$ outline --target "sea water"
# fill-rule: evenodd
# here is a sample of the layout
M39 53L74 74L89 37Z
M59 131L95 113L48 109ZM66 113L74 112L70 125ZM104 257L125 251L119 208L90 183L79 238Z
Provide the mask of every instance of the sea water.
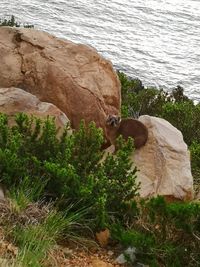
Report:
M36 29L44 30L63 38L76 42L90 45L96 48L100 54L111 61L117 69L124 71L128 76L140 78L146 86L155 86L170 90L179 84L185 88L185 93L194 100L200 100L200 0L87 0L0 0L0 17L11 15L15 15L18 21L34 24Z

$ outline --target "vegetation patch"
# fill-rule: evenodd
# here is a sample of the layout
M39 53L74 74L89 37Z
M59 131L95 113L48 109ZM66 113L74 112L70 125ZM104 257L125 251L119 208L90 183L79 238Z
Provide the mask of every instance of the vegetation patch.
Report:
M200 191L199 175L200 171L199 151L200 143L200 103L194 104L194 102L184 95L184 89L179 85L170 92L155 88L149 87L145 88L140 80L127 77L123 72L118 72L122 87L122 103L121 112L124 117L137 117L141 115L148 115L163 118L170 122L174 126L182 132L184 140L187 144L190 150L191 154L192 173L194 178L194 184L196 192Z
M26 23L23 24L16 21L15 17L12 15L11 14L10 18L0 18L0 26L4 26L17 27L32 28L34 28L34 25Z
M121 251L128 248L135 253L134 257L126 256L129 265L144 263L152 267L177 267L187 266L196 267L200 266L200 205L199 201L180 203L166 203L162 196L148 200L140 200L138 192L139 185L136 181L137 170L130 160L130 156L134 149L132 140L125 141L119 137L115 155L110 154L104 155L101 147L104 142L102 130L97 128L93 122L87 125L82 121L78 130L69 135L68 125L60 135L55 125L54 119L49 117L45 121L21 113L16 115L14 126L9 126L9 118L4 114L0 114L0 172L1 182L7 197L0 205L0 257L12 266L56 266L52 255L56 252L57 256L65 253L57 250L56 244L65 243L71 240L78 242L82 239L89 237L94 240L95 232L108 233L109 238L106 243L112 251L117 248ZM195 104L184 95L183 87L178 86L170 92L155 88L145 88L139 79L131 79L122 72L118 72L122 87L122 103L121 112L123 117L137 117L144 114L161 117L167 120L181 131L191 153L191 162L196 192L200 192L200 104ZM23 27L32 27L32 25L21 25L13 16L8 19L0 19L0 26Z

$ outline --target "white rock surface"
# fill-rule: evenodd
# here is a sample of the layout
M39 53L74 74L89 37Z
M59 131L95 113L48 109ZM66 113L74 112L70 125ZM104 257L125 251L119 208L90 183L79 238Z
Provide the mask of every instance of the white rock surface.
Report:
M143 115L138 119L147 126L149 133L148 140L145 146L135 151L133 157L133 161L139 170L137 174L137 179L141 184L140 195L145 198L160 195L166 196L167 199L172 200L176 199L185 200L193 199L193 178L191 173L190 156L187 146L185 143L181 132L164 119Z
M121 254L117 257L116 262L117 263L119 264L123 264L127 263L127 259L129 260L129 264L131 261L131 263L135 263L134 262L136 259L135 252L136 254L136 248L134 247L129 247L124 251L125 252Z

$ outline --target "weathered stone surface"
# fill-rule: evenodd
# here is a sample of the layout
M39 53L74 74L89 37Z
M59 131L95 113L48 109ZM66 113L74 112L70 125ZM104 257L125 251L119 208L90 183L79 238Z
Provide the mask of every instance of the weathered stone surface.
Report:
M133 264L135 262L136 258L136 248L134 247L128 247L125 251L116 258L116 263L123 264L127 263L127 259L128 261L128 262Z
M45 102L41 102L37 97L23 90L18 88L11 87L9 88L0 88L0 112L5 113L9 115L10 121L11 124L14 118L14 117L17 112L23 112L30 115L34 115L38 117L43 118L47 117L47 115L55 117L55 123L57 127L61 127L63 128L69 121L66 115L59 109L54 105L50 103Z
M87 122L94 120L98 126L105 127L105 122L107 114L118 114L120 107L120 84L117 76L110 62L99 55L93 48L80 44L76 44L67 40L59 39L47 33L31 29L18 28L0 27L0 53L1 57L0 72L0 87L10 87L12 86L21 88L37 96L40 100L52 103L62 110L68 117L72 123L72 127L77 128L82 118Z
M149 132L148 140L145 146L134 152L133 160L138 169L140 170L137 174L137 178L141 183L140 193L142 197L149 197L159 195L166 196L166 199L171 200L179 199L182 200L191 199L193 196L193 178L191 173L190 158L188 149L183 139L182 133L165 120L163 119L144 115L138 119L145 124Z

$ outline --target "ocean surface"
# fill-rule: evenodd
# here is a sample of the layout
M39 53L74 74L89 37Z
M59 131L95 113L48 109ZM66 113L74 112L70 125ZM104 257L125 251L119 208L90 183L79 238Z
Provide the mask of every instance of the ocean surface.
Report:
M161 87L169 90L177 85L184 86L186 95L195 100L200 101L200 0L88 0L0 0L0 17L11 15L15 15L18 21L34 24L36 29L41 29L54 34L59 37L65 38L78 43L82 43L90 45L96 48L103 56L112 61L115 67L125 72L128 76L140 78L145 85Z

